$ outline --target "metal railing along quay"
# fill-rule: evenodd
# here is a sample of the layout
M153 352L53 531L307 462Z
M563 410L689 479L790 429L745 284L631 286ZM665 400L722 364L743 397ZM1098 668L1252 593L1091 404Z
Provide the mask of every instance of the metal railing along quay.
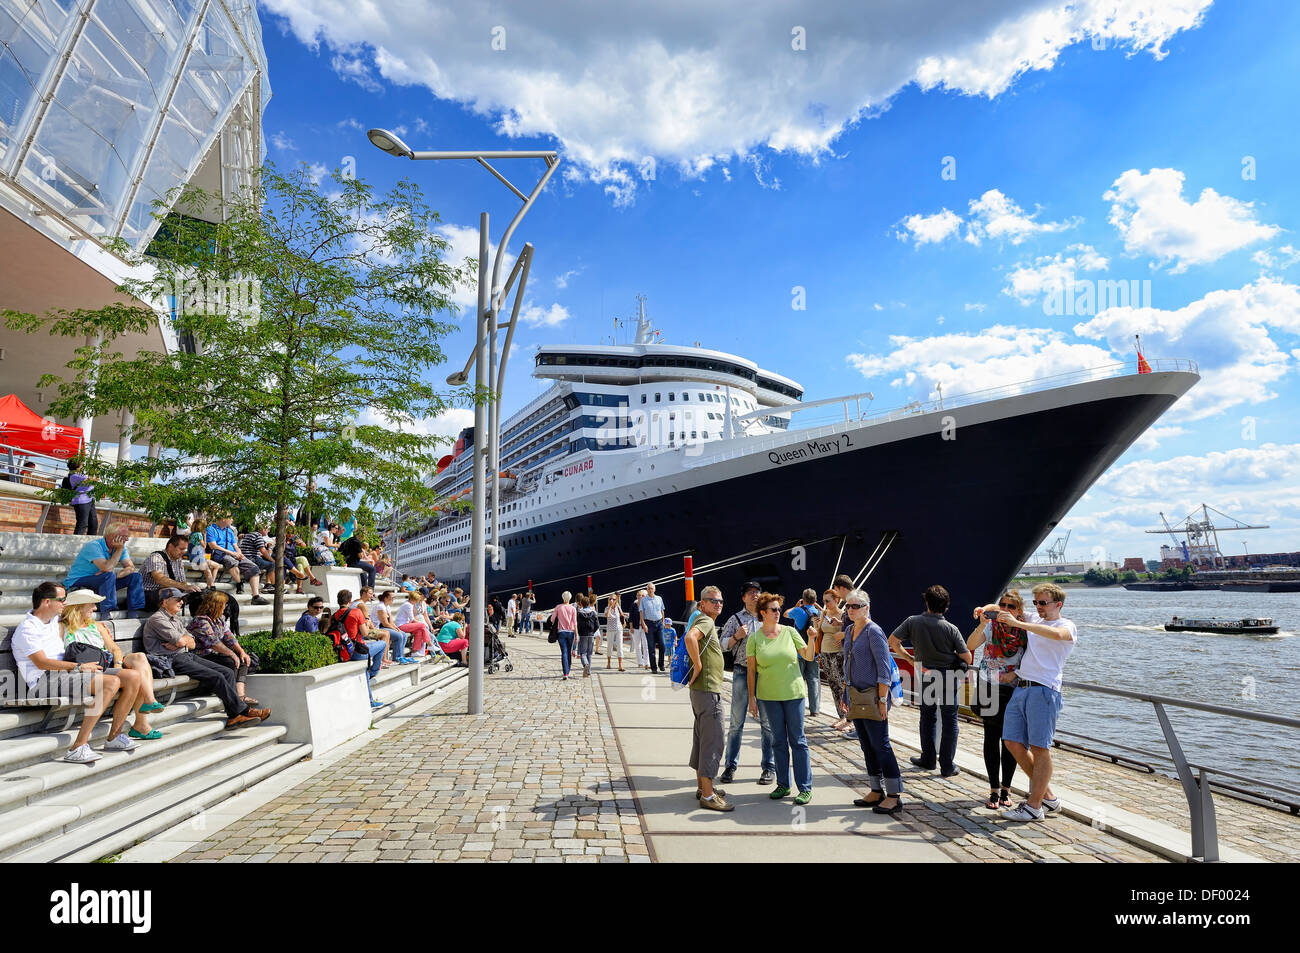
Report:
M1056 733L1111 747L1112 751L1094 750L1056 740L1053 747L1075 748L1091 755L1107 758L1117 763L1123 761L1153 773L1151 766L1113 751L1120 751L1172 764L1188 804L1193 858L1205 862L1219 862L1219 849L1216 819L1211 788L1218 787L1257 803L1281 805L1294 815L1300 812L1300 802L1279 798L1220 782L1217 778L1228 778L1260 788L1267 788L1300 798L1300 789L1189 761L1184 752L1166 712L1166 707L1185 709L1291 728L1300 728L1300 719L1245 710L1150 693L1077 682L1063 681L1063 689L1100 694L1151 704L1168 748L1168 754L1138 748L1061 729ZM903 692L905 698L914 706L917 702L917 691L908 687L909 678L905 674ZM894 654L896 658L912 663L912 659Z

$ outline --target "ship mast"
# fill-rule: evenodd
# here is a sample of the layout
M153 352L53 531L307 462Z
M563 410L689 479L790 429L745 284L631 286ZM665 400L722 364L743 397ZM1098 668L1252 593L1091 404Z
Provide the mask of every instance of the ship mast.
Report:
M636 336L634 341L635 345L644 345L652 343L652 330L650 321L647 315L645 306L647 299L643 294L637 294L636 299L638 303L638 312Z

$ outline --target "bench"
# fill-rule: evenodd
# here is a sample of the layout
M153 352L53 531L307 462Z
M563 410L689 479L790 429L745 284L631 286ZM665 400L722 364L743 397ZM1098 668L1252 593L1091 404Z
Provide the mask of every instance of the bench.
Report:
M56 723L54 716L59 713L63 724L55 730L62 731L69 730L84 707L79 700L67 697L33 699L24 697L9 697L0 699L0 708L18 709L33 708L45 708L44 718L36 729L40 733ZM154 694L163 705L170 707L179 691L199 685L195 680L187 676L177 676L170 678L154 678ZM12 650L11 641L14 629L8 628L0 638L0 671L7 673L13 684L17 685L22 681ZM121 641L117 640L115 623L111 621L105 623L114 639L125 655L142 650L135 643L140 640L137 636Z

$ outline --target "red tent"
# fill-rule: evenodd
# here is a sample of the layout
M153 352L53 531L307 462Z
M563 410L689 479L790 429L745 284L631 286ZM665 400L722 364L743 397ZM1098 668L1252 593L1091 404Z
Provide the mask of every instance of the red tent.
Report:
M14 395L0 396L0 443L16 449L64 459L75 456L80 450L82 441L82 432L80 428L60 425L39 416Z

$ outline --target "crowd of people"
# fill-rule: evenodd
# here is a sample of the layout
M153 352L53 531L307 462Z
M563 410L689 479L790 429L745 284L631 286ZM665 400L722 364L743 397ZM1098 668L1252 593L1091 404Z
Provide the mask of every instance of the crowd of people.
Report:
M913 766L951 778L961 772L956 762L959 706L967 693L984 730L983 753L991 792L983 806L1013 821L1037 820L1061 807L1051 790L1051 747L1060 710L1062 670L1078 636L1074 624L1061 616L1066 592L1053 583L1034 587L1032 612L1014 589L975 610L975 627L966 637L946 616L952 600L943 585L933 585L922 594L922 611L908 617L887 634L871 616L870 595L841 574L823 594L807 588L787 610L784 597L751 580L741 588L741 608L726 616L721 592L706 586L680 640L652 583L637 592L625 612L620 593L603 596L604 630L598 616L602 596L564 592L547 622L560 653L562 679L570 678L572 660L579 660L586 678L603 639L609 669L616 656L623 671L625 636L635 665L663 675L677 642L689 656L694 729L689 765L697 772L699 806L714 811L733 811L721 786L735 782L745 721L757 718L761 730L759 785L776 785L770 796L806 804L812 799L813 783L805 720L820 716L823 681L834 699L835 719L831 726L860 742L870 788L854 805L889 815L903 809L903 776L889 736L889 712L902 697L903 676L895 659L910 662L912 687L920 718L920 754L909 759ZM1013 808L1010 791L1017 765L1029 776L1029 795ZM722 692L730 670L730 709L724 718ZM506 618L514 618L517 597L512 595ZM975 682L967 688L971 666L978 668Z

